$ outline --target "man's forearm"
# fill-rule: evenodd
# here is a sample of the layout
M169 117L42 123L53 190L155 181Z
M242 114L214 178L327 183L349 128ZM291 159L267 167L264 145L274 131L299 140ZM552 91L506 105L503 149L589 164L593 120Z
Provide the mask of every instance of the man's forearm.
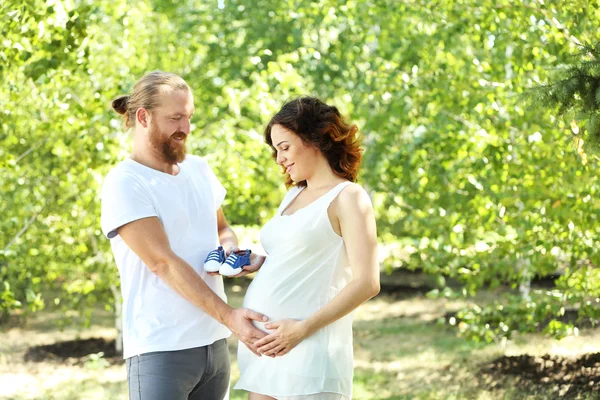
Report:
M229 315L232 310L232 308L213 292L193 268L184 260L177 256L173 256L171 259L152 269L154 273L184 298L210 315L222 324L227 325Z
M237 236L231 227L227 226L226 228L219 230L218 234L219 238L219 242L224 249L228 249L234 246L238 248L238 240Z

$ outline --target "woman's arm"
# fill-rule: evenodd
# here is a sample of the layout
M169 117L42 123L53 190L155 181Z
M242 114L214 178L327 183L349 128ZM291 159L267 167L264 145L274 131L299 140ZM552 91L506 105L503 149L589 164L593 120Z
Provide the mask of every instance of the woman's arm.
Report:
M351 281L328 304L305 320L299 321L290 319L269 323L264 326L268 329L275 329L273 333L256 342L257 350L264 355L279 356L286 354L301 341L310 336L320 329L343 317L355 309L364 302L378 294L380 289L379 278L380 273L377 258L377 248L376 227L373 209L367 195L360 187L350 186L341 192L337 199L337 215L340 225L341 235L344 241L353 276Z

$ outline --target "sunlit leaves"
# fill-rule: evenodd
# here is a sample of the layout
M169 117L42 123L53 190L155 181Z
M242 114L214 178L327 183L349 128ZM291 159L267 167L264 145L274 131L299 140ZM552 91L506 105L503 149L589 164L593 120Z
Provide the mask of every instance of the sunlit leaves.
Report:
M127 92L145 71L159 69L180 73L193 89L196 109L189 151L207 157L229 192L223 207L230 223L251 225L262 224L272 215L283 195L282 177L261 137L264 126L285 100L301 94L314 94L334 104L359 126L365 150L361 181L372 196L376 208L380 240L392 248L384 267L409 267L459 279L468 295L488 286L518 286L534 276L564 270L570 263L598 261L598 172L595 161L569 142L571 123L553 115L552 110L537 111L523 102L527 89L546 80L551 66L567 62L577 50L573 37L582 42L598 40L599 7L583 1L564 3L561 7L530 1L433 2L349 1L342 4L328 0L287 2L267 0L224 2L222 8L215 2L138 1L134 8L126 1L96 1L50 2L31 0L23 2L10 1L0 4L3 39L0 51L0 178L2 219L0 223L1 309L42 307L44 289L58 291L63 307L86 307L95 301L111 303L110 285L118 279L107 242L100 233L98 188L108 169L128 154L130 142L118 116L109 110L110 99ZM558 288L568 295L562 303L583 304L596 293L594 286L581 285L582 279L597 279L580 269ZM530 321L523 302L513 301L510 320L501 320L510 330ZM499 325L478 333L485 338L506 332ZM483 321L475 314L463 320Z

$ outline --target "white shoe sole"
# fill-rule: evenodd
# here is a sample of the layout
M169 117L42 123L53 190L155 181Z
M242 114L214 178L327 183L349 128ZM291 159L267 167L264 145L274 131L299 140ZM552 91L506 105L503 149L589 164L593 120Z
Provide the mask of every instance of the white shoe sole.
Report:
M232 268L230 265L226 264L222 264L220 270L219 268L219 272L221 275L231 277L229 276L234 276L242 272L243 268Z
M204 270L208 272L219 272L221 267L222 267L222 264L215 260L210 260L204 264Z

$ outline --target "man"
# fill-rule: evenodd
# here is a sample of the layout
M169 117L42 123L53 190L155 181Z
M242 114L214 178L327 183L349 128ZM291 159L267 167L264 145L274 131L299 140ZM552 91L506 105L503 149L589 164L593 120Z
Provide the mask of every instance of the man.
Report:
M123 341L128 377L130 399L222 399L227 396L229 384L229 358L226 341L231 331L254 352L254 341L266 335L252 325L251 320L266 321L267 317L246 309L234 309L227 305L221 276L207 275L202 266L206 255L220 244L231 251L237 249L237 237L228 224L220 206L225 196L225 190L205 161L197 156L186 156L186 139L190 131L190 120L194 112L193 96L186 82L175 74L156 71L144 76L137 82L131 95L120 97L113 101L113 108L125 117L127 127L134 128L133 150L129 158L119 164L108 174L103 185L101 223L103 232L109 239L120 274L123 297ZM265 260L263 256L254 256L249 270L257 270Z

